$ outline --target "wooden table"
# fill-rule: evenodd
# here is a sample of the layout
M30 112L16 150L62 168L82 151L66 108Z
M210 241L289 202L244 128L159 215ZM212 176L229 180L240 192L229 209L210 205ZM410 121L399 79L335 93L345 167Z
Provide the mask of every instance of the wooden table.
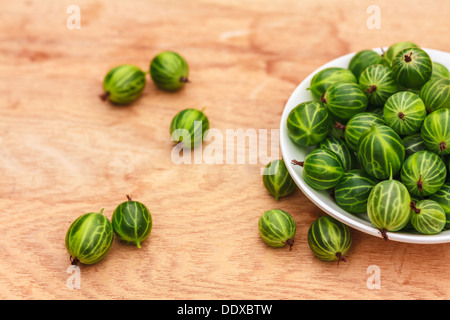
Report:
M80 0L74 1L23 1L0 2L0 205L0 299L450 299L449 245L416 245L387 241L352 230L354 242L346 264L324 263L313 257L306 240L307 229L321 211L299 191L277 203L264 188L260 171L265 165L258 157L258 163L230 164L174 164L171 158L172 144L169 132L170 120L183 108L204 108L212 127L225 134L227 129L277 129L285 103L294 89L307 75L327 61L358 50L389 45L399 40L411 40L425 47L448 51L449 7L443 0L425 4L421 1L274 1L162 0L143 1ZM64 242L65 233L73 220L83 213L102 210L109 219L115 207L126 199L126 193L146 204L152 213L154 224L150 238L138 249L115 240L109 255L97 265L80 267L80 289L70 289L67 284L73 275ZM178 93L161 92L150 81L141 99L127 107L116 107L99 99L104 75L113 66L129 62L147 70L151 58L162 50L175 50L189 61L191 83ZM260 239L257 226L259 217L266 209L281 208L292 214L298 225L293 250L268 248ZM80 29L67 28L67 9L72 3L80 7ZM366 11L373 3L380 9L381 29L370 29L366 23L371 14ZM371 273L370 265L379 267L381 287L371 289L366 285Z

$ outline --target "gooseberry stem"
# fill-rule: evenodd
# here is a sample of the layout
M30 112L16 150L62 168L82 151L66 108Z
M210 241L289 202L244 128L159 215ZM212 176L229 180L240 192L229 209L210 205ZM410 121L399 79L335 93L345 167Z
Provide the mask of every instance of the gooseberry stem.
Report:
M344 130L346 129L346 125L341 124L340 122L336 121L335 124L334 128L335 127L337 129Z
M327 101L324 97L324 96L323 94L320 98L320 101L324 103L325 105L327 102Z
M379 229L380 232L383 239L386 241L388 240L387 232L388 230L384 228L383 229Z
M107 101L110 95L110 92L106 92L101 95L100 96L101 100L103 101Z
M417 214L418 214L422 211L415 206L415 202L413 201L410 202L410 207L412 211L413 211Z
M132 197L131 199L130 195L127 194L126 196L128 200L128 201L132 201Z
M439 149L441 152L447 148L446 142L444 141L445 142L441 142L439 146Z
M372 85L365 91L368 93L372 93L376 91L377 90L377 86L376 85Z
M404 113L400 111L398 114L399 118L404 121L405 121L405 114Z
M409 55L406 55L404 56L405 62L411 62L412 60L411 55L412 57L412 53L411 51Z
M294 239L292 238L288 239L286 239L288 240L281 242L287 245L289 245L290 249L288 250L291 251L292 249L292 247L294 243Z
M303 167L304 163L303 161L298 161L294 159L291 163L294 165L298 165L302 167Z
M79 260L78 258L70 256L72 257L70 257L71 259L71 265L78 265L80 261Z
M423 192L423 181L421 180L421 176L420 174L419 179L417 182L417 186L419 191L422 192Z
M342 256L341 252L337 252L336 255L336 256L338 259L337 265L338 263L338 266L341 261L342 261L346 262L347 256Z
M187 77L181 76L179 80L180 82L184 83L188 83L189 81L189 79Z

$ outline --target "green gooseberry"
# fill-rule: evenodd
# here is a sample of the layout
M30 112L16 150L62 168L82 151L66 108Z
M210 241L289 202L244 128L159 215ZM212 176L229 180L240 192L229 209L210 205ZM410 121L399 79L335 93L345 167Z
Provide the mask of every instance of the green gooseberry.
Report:
M323 148L317 148L307 154L304 161L293 160L291 164L303 167L302 178L311 187L317 190L324 190L332 188L337 184L342 177L345 171L341 160L339 156L331 150Z
M183 56L173 51L164 51L155 56L151 62L149 70L152 79L156 86L165 91L176 91L180 89L188 82L189 70L188 64Z
M410 205L411 211L411 217L410 221L415 230L422 234L428 235L432 235L437 234L443 230L446 224L446 216L444 211L440 205L436 201L430 200L424 200L417 202L411 201Z
M287 212L283 210L277 209L273 209L264 212L260 217L258 221L258 225L259 233L264 243L271 247L276 247L274 248L283 247L288 245L291 251L294 242L294 238L296 231L296 223L292 216Z
M332 151L339 156L342 162L344 170L347 171L356 168L356 157L354 152L350 151L345 142L341 139L336 138L332 137L328 137L321 141L319 145L320 148L328 149Z
M377 125L375 126L371 126L370 130L363 133L360 138L358 143L357 156L360 163L368 174L377 179L381 180L389 178L390 174L396 175L400 170L405 158L405 149L402 141L398 134L391 128L385 125Z
M436 77L440 77L448 79L450 79L450 71L445 66L440 63L433 61L433 65L432 78Z
M337 82L330 85L327 89L324 95L320 100L325 106L329 112L334 118L345 121L350 119L353 116L364 111L368 105L368 101L367 97L359 85L353 82Z
M396 80L399 84L407 88L417 89L423 86L431 78L432 70L432 62L430 57L427 52L419 48L409 48L401 51L395 56L391 66Z
M450 230L450 182L446 182L438 191L433 194L429 196L429 199L437 202L441 207L444 211L446 215L446 220L445 229Z
M88 265L97 263L103 259L109 251L113 242L113 228L109 219L103 215L103 208L99 213L93 212L84 214L77 218L71 225L66 233L65 242L66 248L70 256L73 265L80 263Z
M359 79L362 72L368 67L376 64L380 64L382 60L382 56L373 50L365 49L367 50L362 50L356 53L351 59L349 63L348 69L355 75L356 79Z
M420 90L420 97L423 101L428 112L430 113L436 110L443 108L450 108L450 79L438 77L434 77L429 80Z
M401 180L411 194L418 196L428 196L438 191L445 182L447 170L445 164L437 154L427 150L421 150L408 157L403 164L401 171Z
M178 143L182 142L183 148L190 149L197 147L195 146L201 145L203 141L203 137L206 133L209 128L209 121L203 110L199 110L191 108L187 108L177 113L174 117L171 122L170 129L170 133L172 137L172 141Z
M146 75L139 67L127 64L118 66L110 70L106 75L103 82L103 87L104 93L100 96L103 101L109 100L112 104L124 105L132 103L140 97L146 86Z
M332 217L326 216L321 216L313 222L309 228L307 233L308 243L309 246L314 255L319 259L326 262L337 261L337 262L346 261L348 253L352 244L352 238L350 228L346 225Z
M263 174L263 183L266 188L269 192L274 197L277 202L280 197L289 196L296 188L296 184L290 175L283 159L272 160L264 169Z
M135 244L139 248L141 248L141 243L149 237L152 229L152 217L148 208L140 202L132 200L130 196L127 195L128 200L118 205L114 211L112 218L112 224L115 235L121 240L126 242Z
M330 85L334 83L343 81L357 83L357 79L353 73L353 72L347 69L338 67L330 67L322 70L316 73L311 80L310 86L308 88L311 92L313 97L316 101L320 101L320 99L325 93L327 89Z
M392 128L397 133L402 136L410 135L419 131L423 122L427 116L425 105L421 98L417 94L407 91L403 91L394 94L390 97L389 97L384 106L383 110L383 114L386 124Z
M450 154L450 128L449 130L450 122L450 108L441 108L429 114L425 119L422 126L421 131L421 135L427 149L434 152L439 155L446 155Z
M301 146L312 146L316 145L326 137L329 132L331 124L331 119L328 112L324 106L317 102L313 101L308 101L298 104L289 114L287 120L287 128L290 139L297 144Z
M350 150L355 151L357 150L359 140L362 134L369 130L372 126L381 125L385 124L383 117L373 112L364 112L357 114L350 119L345 127L345 141Z
M359 84L363 91L365 92L368 99L368 104L379 107L384 105L387 99L398 91L398 86L394 78L394 75L390 67L385 66L381 64L374 64L365 69L361 74L359 78Z
M392 171L389 179L379 182L370 192L367 204L367 211L368 217L371 223L380 230L382 236L386 241L388 238L387 231L397 231L402 229L407 225L410 220L410 209L411 197L406 187L399 181L392 179Z
M367 210L367 203L370 192L379 181L367 174L364 170L354 169L345 173L339 182L334 188L334 197L336 202L340 207L348 212L355 214L365 213Z
M401 41L395 43L391 45L385 53L384 56L387 61L390 65L398 53L399 52L405 49L410 48L419 48L419 45L409 41Z

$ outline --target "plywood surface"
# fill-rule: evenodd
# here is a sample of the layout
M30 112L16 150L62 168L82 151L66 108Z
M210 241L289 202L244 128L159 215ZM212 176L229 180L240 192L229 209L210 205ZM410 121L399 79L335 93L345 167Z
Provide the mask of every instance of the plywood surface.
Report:
M296 86L313 70L330 60L361 49L385 46L400 40L412 40L425 47L448 51L449 7L445 1L433 1L425 6L419 1L188 1L24 1L0 2L0 206L0 299L450 299L449 245L415 245L386 241L352 230L353 244L347 263L324 263L314 258L306 242L307 229L320 212L299 190L276 203L263 187L260 171L265 164L259 157L257 163L231 164L174 164L171 158L170 121L179 110L189 107L204 108L212 127L225 135L226 129L277 129L285 103ZM126 199L126 193L146 204L151 211L154 223L151 237L138 249L115 240L109 255L97 265L80 267L80 290L67 287L69 261L64 242L65 233L73 220L83 213L103 210L109 219L115 207ZM128 107L116 107L99 100L103 78L110 68L123 63L132 63L146 69L153 55L168 49L181 53L189 61L191 83L178 93L163 93L150 82L140 100ZM259 237L256 221L263 212L275 208L283 209L292 214L298 225L293 250L268 248ZM67 6L77 4L81 10L81 29L69 30L66 25ZM380 7L382 29L369 29L367 8L374 3ZM369 265L380 269L381 289L368 289Z

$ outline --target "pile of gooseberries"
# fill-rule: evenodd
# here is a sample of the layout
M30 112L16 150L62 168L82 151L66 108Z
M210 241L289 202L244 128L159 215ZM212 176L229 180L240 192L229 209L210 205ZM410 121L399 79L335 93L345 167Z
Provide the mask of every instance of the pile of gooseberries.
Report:
M449 193L448 175L450 152L450 72L442 63L431 59L428 53L417 44L405 41L394 44L381 54L373 50L361 50L354 55L346 68L331 67L323 69L313 76L309 87L312 99L299 104L288 114L287 129L291 140L299 146L311 149L304 159L290 159L297 172L312 189L330 191L330 197L344 210L355 215L366 215L371 224L379 230L382 237L388 239L387 232L401 231L432 236L450 228Z

